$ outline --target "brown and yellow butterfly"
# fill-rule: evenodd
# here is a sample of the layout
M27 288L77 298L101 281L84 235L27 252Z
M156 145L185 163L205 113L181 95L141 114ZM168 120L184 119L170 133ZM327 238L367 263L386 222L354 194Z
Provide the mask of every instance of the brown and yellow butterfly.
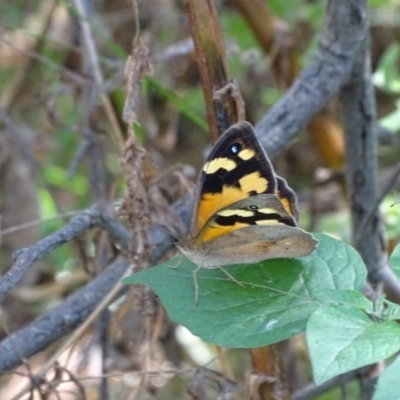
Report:
M305 256L314 251L318 243L312 235L299 228L296 222L297 216L296 195L283 178L277 176L251 125L243 121L232 125L217 141L205 163L196 187L189 239L178 245L183 254L200 267L209 268L216 268L228 265L253 263L272 258L292 258ZM196 296L197 302L197 282L195 274Z

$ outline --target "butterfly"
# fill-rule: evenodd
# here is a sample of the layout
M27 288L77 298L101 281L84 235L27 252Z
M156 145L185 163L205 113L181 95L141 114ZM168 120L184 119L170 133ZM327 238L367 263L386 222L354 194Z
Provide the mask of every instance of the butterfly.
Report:
M196 274L199 268L221 268L229 277L237 282L222 266L238 264L250 264L273 258L291 258L307 256L316 249L318 242L314 237L297 226L297 212L296 195L284 179L275 174L273 167L257 137L251 124L244 120L233 125L221 135L207 158L200 175L195 191L189 239L177 245L183 254L198 266L194 272L196 295L196 303L198 288Z

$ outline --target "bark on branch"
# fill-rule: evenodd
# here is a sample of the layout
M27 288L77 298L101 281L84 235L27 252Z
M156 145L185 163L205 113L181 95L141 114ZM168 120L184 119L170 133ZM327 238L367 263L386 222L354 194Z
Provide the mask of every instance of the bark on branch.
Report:
M360 47L365 39L367 20L367 5L365 0L330 0L327 4L325 21L318 48L315 54L291 87L280 100L256 126L256 130L270 158L274 158L306 125L316 113L323 108L349 79Z
M75 293L69 296L62 305L41 316L25 327L14 333L9 337L0 342L0 372L5 372L22 364L23 360L37 353L71 332L85 320L104 298L121 278L129 264L128 260L121 256L94 279ZM100 227L108 231L114 241L122 247L128 248L129 234L125 227L116 220L95 209L90 209L75 218L63 228L34 245L24 250L23 254L25 262L20 261L17 269L10 269L12 280L16 282L17 278L13 276L14 272L20 278L23 272L32 266L35 261L51 250L64 244L67 238L75 236L94 226ZM151 230L151 235L154 246L152 257L153 262L159 259L171 245L174 239L164 231L154 226ZM175 206L175 212L181 217L185 224L188 224L190 217L190 198L186 199ZM10 278L3 287L10 289Z
M29 247L18 250L14 255L14 264L0 281L0 304L8 293L35 262L51 251L59 247L75 238L89 229L96 226L101 227L109 232L113 240L121 246L126 247L129 239L129 234L127 230L115 220L99 210L94 208L86 211L71 219L69 223L59 230Z

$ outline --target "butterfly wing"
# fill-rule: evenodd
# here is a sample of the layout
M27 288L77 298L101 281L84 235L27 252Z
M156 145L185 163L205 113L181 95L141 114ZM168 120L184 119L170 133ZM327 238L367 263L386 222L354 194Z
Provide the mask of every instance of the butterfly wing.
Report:
M210 268L215 268L215 266L245 263L252 263L271 258L285 257L289 258L306 256L316 249L318 242L312 235L297 227L293 218L287 210L280 199L275 194L261 194L237 202L232 206L226 207L214 214L200 233L199 238L195 238L189 246L191 258L200 265Z
M235 231L251 226L269 227L272 229L277 226L284 225L292 227L296 227L296 223L293 217L288 213L280 200L273 194L263 194L252 196L228 206L216 212L208 221L194 240L197 245L202 244L214 240L219 237L223 237ZM253 239L249 236L248 241Z
M295 192L289 187L285 179L277 175L276 174L277 184L277 188L275 193L278 197L282 203L285 209L297 222L298 216L297 201Z
M197 185L191 228L191 236L196 237L203 229L213 215L227 206L250 197L262 194L274 194L278 188L276 177L272 166L256 136L252 127L248 122L242 121L230 127L219 139L206 160ZM219 234L224 234L222 229Z
M318 243L312 235L299 228L286 225L277 225L273 226L269 229L256 225L250 225L229 233L229 241L223 240L225 237L219 237L206 243L196 255L196 263L204 267L211 268L227 265L256 263L266 259L279 258L293 258L306 256L312 253L315 249Z

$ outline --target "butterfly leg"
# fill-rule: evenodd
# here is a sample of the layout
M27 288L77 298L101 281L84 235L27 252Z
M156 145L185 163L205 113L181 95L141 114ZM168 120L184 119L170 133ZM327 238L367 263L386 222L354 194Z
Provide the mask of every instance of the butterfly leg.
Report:
M179 266L182 262L182 257L183 257L181 253L179 256L179 258L178 262L174 265L173 266L169 266L169 268L174 269L178 268Z
M240 286L245 287L245 285L240 282L236 279L227 271L221 266L219 267L218 267L221 271L225 273L229 278Z
M195 292L195 307L197 307L198 303L198 292L199 290L197 278L197 273L200 269L201 267L199 264L196 269L193 272L193 277Z

